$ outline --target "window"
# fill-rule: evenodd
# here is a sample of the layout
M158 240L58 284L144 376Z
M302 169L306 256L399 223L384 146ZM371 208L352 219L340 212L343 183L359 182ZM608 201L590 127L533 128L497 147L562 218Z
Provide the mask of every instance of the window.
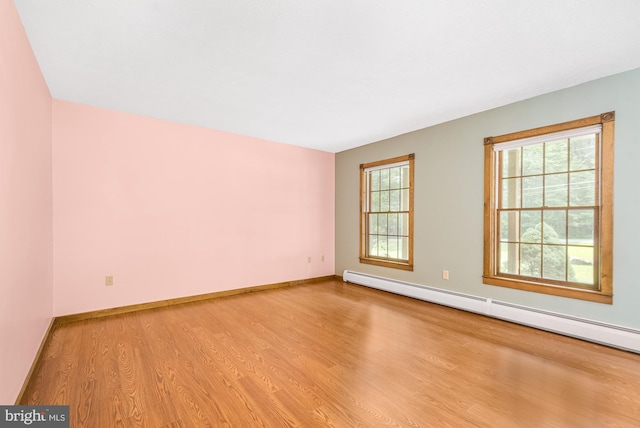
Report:
M361 165L361 187L360 262L405 270L413 270L413 186L414 154Z
M612 303L612 240L614 112L579 120L485 139L484 283L604 303Z

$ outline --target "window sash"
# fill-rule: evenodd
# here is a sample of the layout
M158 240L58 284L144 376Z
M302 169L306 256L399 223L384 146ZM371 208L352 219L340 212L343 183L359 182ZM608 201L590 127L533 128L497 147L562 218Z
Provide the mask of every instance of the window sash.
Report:
M549 142L561 139L577 137L595 133L596 134L600 135L602 131L602 124L579 128L531 137L507 141L506 142L493 144L493 150L496 152L507 150L514 148L522 147Z
M613 300L613 213L613 159L615 112L609 112L599 115L562 123L491 137L485 138L484 237L483 283L492 285L610 304ZM501 151L542 143L550 143L558 140L572 138L596 133L595 163L583 171L592 171L595 178L595 199L590 202L582 199L579 206L574 206L569 192L568 206L555 206L557 201L555 193L550 201L555 203L547 204L544 198L542 206L533 208L540 210L561 210L568 211L593 208L593 242L588 244L593 250L594 286L585 288L583 283L574 284L570 281L558 281L536 276L532 277L499 273L499 264L500 254L500 220L501 212L513 210L523 214L528 208L525 204L505 207L498 205L501 198L501 178L510 179L516 177L502 176ZM554 175L576 173L578 169L573 170L570 162L568 171L554 169L537 173L516 172L516 176L520 178L539 175L546 180L551 177L555 182ZM567 230L577 225L571 220L566 220ZM568 251L574 244L567 242L565 247ZM569 179L567 189L572 183ZM554 227L563 227L554 223ZM531 239L530 234L525 240ZM525 232L519 229L520 234ZM510 265L509 269L516 265Z
M404 211L398 210L375 211L371 209L371 196L373 192L371 182L371 174L375 171L377 171L405 166L410 167L410 161L402 161L388 164L379 165L367 168L364 169L363 174L364 172L365 186L364 205L362 208L363 213L379 212L384 213L388 212L391 213L399 213ZM410 189L412 183L409 183L409 186L386 190L399 190ZM377 190L374 192L383 191L385 190Z
M396 162L388 164L383 164L375 166L365 168L363 173L367 174L371 172L379 170L392 168L402 166L409 165L409 161L399 161L401 162Z
M568 199L566 205L554 207L545 204L545 196L546 188L543 184L542 193L542 200L540 206L530 207L503 207L503 198L506 182L514 177L503 178L502 164L503 152L513 149L527 146L540 145L554 141L595 134L595 166L596 178L600 175L599 153L602 127L597 125L547 134L495 144L493 148L496 155L495 181L497 186L494 210L496 210L495 223L495 238L496 258L495 275L503 277L528 277L548 283L558 285L568 285L572 287L591 289L599 292L599 285L597 280L598 268L597 263L599 259L596 242L598 242L599 228L597 222L599 217L598 184L597 182L594 190L597 204L594 208L593 227L593 278L589 284L582 283L571 279L573 268L570 261L569 252L570 245L566 236L564 245L556 245L562 248L564 255L564 262L563 279L557 278L553 279L545 277L544 270L545 262L542 251L540 251L540 266L537 275L528 275L520 273L522 266L522 253L517 255L518 273L503 272L502 265L502 248L505 243L516 244L519 252L524 247L538 246L542 249L547 244L542 236L540 243L528 243L521 240L523 231L517 230L518 240L513 242L503 241L501 234L501 224L502 212L518 212L520 218L525 211L539 211L543 212L563 210L567 212L587 208L583 206L571 206ZM541 159L542 165L542 172L536 175L546 181L549 176L557 175L557 173L546 173L546 157ZM569 228L569 218L568 215L565 219L565 229ZM543 228L550 225L546 223L546 219L541 219ZM571 184L567 181L567 191L571 193ZM567 161L571 159L571 154L567 153ZM567 170L561 174L568 174L572 171ZM521 178L526 176L517 176Z
M413 175L414 161L414 155L411 154L390 159L373 162L360 166L361 185L360 192L360 262L363 263L405 270L413 270L413 193L414 179ZM377 229L381 225L372 223L372 217L389 219L387 228ZM391 223L390 218L395 215L403 217L402 222L398 217L397 224ZM381 176L386 177L374 183L375 176ZM399 178L395 174L394 167L400 169ZM377 246L374 252L371 246L377 242ZM376 230L372 231L372 226L376 226ZM385 170L389 171L388 178Z

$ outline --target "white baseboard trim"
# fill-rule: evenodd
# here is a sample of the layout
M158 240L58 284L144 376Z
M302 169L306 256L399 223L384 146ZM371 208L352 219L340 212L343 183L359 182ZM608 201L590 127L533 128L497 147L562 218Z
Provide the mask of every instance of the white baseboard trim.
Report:
M423 300L520 324L609 346L640 354L640 330L563 314L499 301L477 296L387 278L346 270L342 273L344 281Z

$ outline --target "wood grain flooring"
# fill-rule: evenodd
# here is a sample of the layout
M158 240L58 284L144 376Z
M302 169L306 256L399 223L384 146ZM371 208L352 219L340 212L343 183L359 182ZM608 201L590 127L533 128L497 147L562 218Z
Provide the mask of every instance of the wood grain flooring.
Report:
M339 281L324 282L265 291L57 325L26 390L22 404L42 405L69 404L71 427L615 427L640 427L640 355L634 354Z

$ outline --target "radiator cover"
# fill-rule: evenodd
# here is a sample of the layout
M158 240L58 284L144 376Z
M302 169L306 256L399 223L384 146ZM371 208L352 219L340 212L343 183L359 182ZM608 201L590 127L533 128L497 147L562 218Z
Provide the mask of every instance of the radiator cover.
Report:
M563 314L500 301L438 288L391 279L368 274L346 270L342 273L344 281L451 307L492 317L540 329L597 343L640 354L640 330Z

